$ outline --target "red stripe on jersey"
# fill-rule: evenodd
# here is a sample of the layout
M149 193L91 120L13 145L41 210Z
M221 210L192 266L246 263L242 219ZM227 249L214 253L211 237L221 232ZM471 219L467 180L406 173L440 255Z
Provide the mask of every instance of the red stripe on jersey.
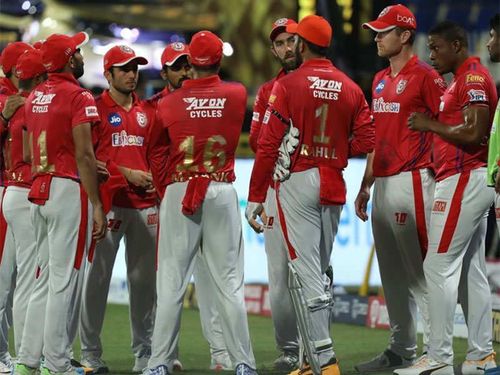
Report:
M85 247L87 238L88 222L88 197L82 186L80 184L80 197L81 211L81 215L78 233L77 245L74 266L75 269L79 270L81 266L83 259L85 251Z
M3 201L5 194L5 190L6 188L3 189L0 201L0 264L1 264L3 256L4 249L6 237L7 227L7 223L4 217L3 212Z
M289 240L288 234L287 227L284 214L280 203L279 196L279 183L277 183L275 190L276 194L276 198L279 220L280 218L280 225L285 241L289 254L291 260L297 259L297 255L295 250L293 246Z
M460 175L451 203L450 207L441 238L438 248L438 253L446 253L449 249L450 244L452 240L458 221L461 209L461 205L464 191L466 187L470 177L470 171L466 171Z
M417 232L421 249L422 257L424 260L428 249L428 241L426 225L425 214L425 210L423 193L422 180L420 170L412 170L412 179L414 195L415 217L416 218Z

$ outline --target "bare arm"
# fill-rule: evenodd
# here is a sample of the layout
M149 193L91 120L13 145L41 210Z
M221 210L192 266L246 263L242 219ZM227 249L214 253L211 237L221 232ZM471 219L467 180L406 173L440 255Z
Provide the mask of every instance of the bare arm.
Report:
M31 147L32 143L30 140L31 136L32 138L32 133L28 134L28 132L27 131L23 129L22 133L23 151L23 161L26 163L30 163L31 165L32 159L32 151Z
M72 133L75 146L75 156L81 182L94 209L94 230L93 234L96 239L100 239L104 237L106 229L106 218L104 214L98 188L97 171L96 161L93 149L90 123L84 123L73 127Z
M375 179L373 175L373 162L375 150L367 155L367 160L366 164L365 171L358 194L355 200L355 210L356 214L360 219L364 221L368 220L367 209L367 205L370 198L370 189L373 184Z
M448 126L430 118L426 115L421 113L415 113L411 114L408 120L408 125L412 130L425 131L430 131L438 135L445 140L458 145L478 145L482 144L487 140L489 124L489 107L481 105L470 105L463 110L464 123L456 126Z

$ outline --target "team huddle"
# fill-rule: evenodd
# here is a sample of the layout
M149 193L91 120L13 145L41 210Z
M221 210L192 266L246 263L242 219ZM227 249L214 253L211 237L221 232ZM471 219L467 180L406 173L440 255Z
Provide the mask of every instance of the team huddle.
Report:
M203 333L210 346L210 369L234 371L238 375L257 375L245 308L243 273L243 241L238 198L232 183L235 179L234 160L246 108L247 92L241 83L222 81L218 75L224 42L210 31L199 31L188 44L170 43L160 57L165 88L148 100L137 96L138 67L149 62L124 44L110 48L103 58L103 73L109 88L95 98L76 81L85 73L81 48L89 39L84 31L72 36L56 34L32 45L21 42L8 44L0 59L5 76L0 82L2 161L2 210L0 228L0 373L25 375L108 373L101 336L112 269L121 240L125 241L134 373L166 375L183 369L178 348L183 296L194 275ZM279 356L274 363L275 371L297 375L341 374L330 331L333 277L330 258L347 192L342 172L352 156L367 155L367 165L355 203L357 216L366 222L370 190L374 184L372 216L374 239L391 326L390 344L380 355L355 367L359 373L390 371L400 375L453 374L453 318L457 299L465 312L469 335L466 361L461 364L462 374L481 374L496 366L492 340L490 292L485 272L484 246L487 212L494 203L500 232L500 110L493 78L476 57L468 56L466 31L448 20L433 27L428 38L432 68L412 52L417 26L413 13L401 4L385 8L377 19L362 26L374 31L379 56L389 60L390 66L374 76L371 108L358 85L326 58L332 39L332 27L322 16L305 16L299 23L283 17L274 22L270 33L271 51L283 68L276 77L260 87L255 101L249 142L256 155L245 216L256 233L264 233L268 267L271 310ZM500 14L492 18L488 47L492 61L500 62ZM416 310L424 322L424 346L417 358ZM8 352L8 328L13 324L16 360ZM73 359L72 344L79 333L82 358ZM448 85L440 75L452 72L453 80Z

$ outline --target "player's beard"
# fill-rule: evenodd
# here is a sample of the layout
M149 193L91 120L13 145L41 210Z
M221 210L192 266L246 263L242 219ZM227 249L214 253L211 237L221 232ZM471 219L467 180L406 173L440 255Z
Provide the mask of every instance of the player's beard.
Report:
M81 62L75 59L75 65L73 69L73 76L77 79L83 76L84 72L84 65L83 61Z
M122 94L126 95L130 95L135 90L137 85L136 84L132 87L134 88L117 87L116 86L114 87L116 91L120 92Z
M283 59L279 59L282 67L287 73L296 69L300 66L301 62L301 58L300 53L298 55L296 50L295 54L292 52L287 52L284 57ZM294 59L289 59L292 58Z
M178 89L182 87L182 82L184 82L186 80L191 79L187 76L184 76L178 79L177 84L175 84L172 82L170 82L170 83L174 89Z

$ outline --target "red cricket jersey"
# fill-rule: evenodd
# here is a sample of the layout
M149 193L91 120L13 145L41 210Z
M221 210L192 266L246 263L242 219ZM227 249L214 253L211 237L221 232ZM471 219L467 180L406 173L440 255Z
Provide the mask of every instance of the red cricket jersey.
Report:
M154 118L154 112L151 108L146 106L133 94L133 105L128 111L115 102L106 89L96 100L97 109L101 117L101 123L94 128L95 136L98 141L96 151L96 159L103 161L113 160L118 166L145 171L149 171L149 165L146 154L149 131ZM144 188L129 184L127 188L118 190L113 198L112 204L119 207L134 208L147 208L156 205L156 194L146 192Z
M18 90L11 80L3 76L0 80L0 111L2 111L6 101L9 96L16 94ZM0 186L4 186L8 184L6 176L4 158L3 152L0 152ZM5 142L6 134L6 128L1 121L0 126L0 150L2 150Z
M168 148L168 138L166 129L161 126L157 121L154 120L150 128L149 140L147 150L147 158L149 162L155 188L160 199L164 197L165 188L167 184L167 170ZM156 112L159 100L171 93L167 85L164 89L145 101L145 105L150 106L154 112Z
M439 122L451 127L464 123L463 109L469 105L481 105L488 106L490 116L489 125L491 129L497 100L497 93L494 81L487 69L480 63L480 59L476 57L469 57L457 70L452 81L443 96L440 105ZM486 166L488 157L487 140L478 146L472 145L456 145L443 139L437 135L434 135L434 150L433 154L436 172L436 180L439 181L455 174Z
M237 147L245 112L247 99L246 90L242 84L233 82L224 82L216 75L203 78L184 81L181 88L164 97L159 103L157 111L157 121L168 131L169 147L166 184L188 180L194 177L206 177L216 181L231 182L235 180L234 169L234 155Z
M25 120L33 142L32 169L34 180L37 176L50 174L58 177L69 178L79 181L78 171L75 156L75 148L72 131L74 127L84 123L94 124L99 121L99 117L95 101L91 93L79 86L78 81L69 73L50 73L48 79L34 89L26 100L25 107Z
M3 151L5 163L7 180L8 185L24 187L29 188L31 185L31 163L26 163L23 159L23 134L26 129L24 106L20 106L16 111L10 120L8 125L8 129ZM23 92L23 96L27 97L30 94L27 92Z
M372 88L373 97L372 102L372 110L375 126L375 151L373 165L373 176L380 177L395 175L401 172L432 167L432 133L409 130L407 122L409 116L414 112L426 113L432 117L436 118L439 112L440 99L446 87L446 83L438 73L429 65L419 60L417 56L413 56L396 76L392 78L390 67L378 72L374 78Z
M260 86L254 103L252 119L249 140L250 147L255 153L257 150L257 144L265 112L266 111L270 95L274 84L277 80L286 75L285 69L281 69L277 76L271 80L266 82Z
M278 149L288 127L287 122L292 120L293 126L299 129L299 145L292 157L291 173L298 172L317 167L336 170L338 177L329 188L346 188L341 174L346 165L348 157L373 151L374 137L373 120L362 91L349 77L339 70L326 58L310 59L303 63L300 68L276 81L269 99L269 106L264 117L257 153L250 184L249 202L263 202L267 192L269 177L272 173L278 156ZM345 201L345 193L342 197L336 197L338 202Z

